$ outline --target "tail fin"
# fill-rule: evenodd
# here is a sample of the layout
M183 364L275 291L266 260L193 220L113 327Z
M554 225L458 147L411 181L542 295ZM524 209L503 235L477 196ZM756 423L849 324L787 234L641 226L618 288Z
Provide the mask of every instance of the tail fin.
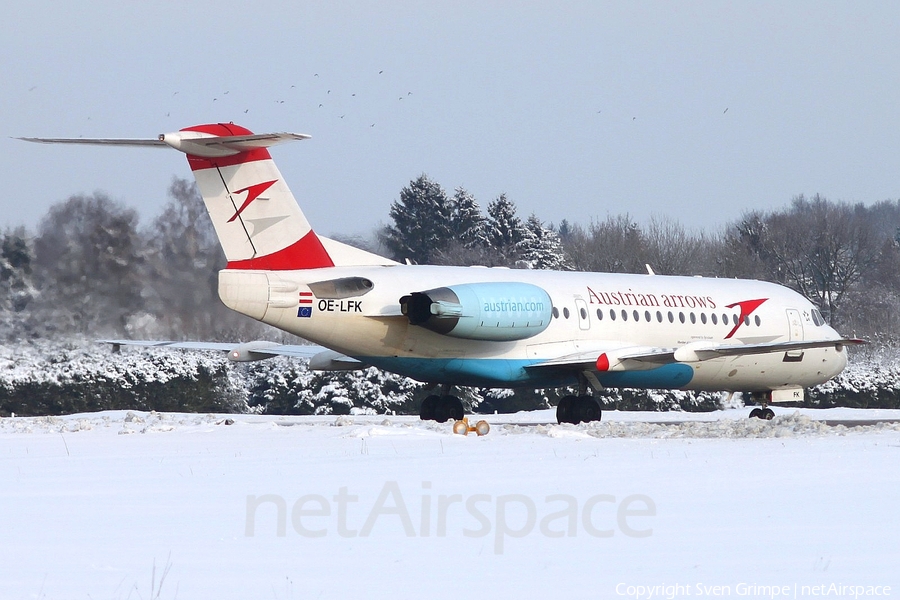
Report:
M160 140L187 153L188 161L226 256L228 269L286 270L331 267L334 263L300 209L266 147L290 139L303 139L310 137L293 134L277 134L257 136L245 128L231 124L210 124L187 128L176 134L163 134Z
M30 142L149 147L171 147L185 153L227 259L227 269L264 270L289 270L323 268L338 265L391 265L394 261L315 235L267 150L269 146L289 141L307 139L309 135L288 133L255 134L240 126L222 123L193 126L175 133L161 134L155 139L90 138L19 138Z

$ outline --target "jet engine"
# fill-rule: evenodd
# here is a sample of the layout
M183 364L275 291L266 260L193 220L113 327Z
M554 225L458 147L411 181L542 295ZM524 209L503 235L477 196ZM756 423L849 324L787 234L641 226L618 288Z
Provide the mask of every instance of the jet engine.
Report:
M459 338L492 341L512 341L526 339L541 333L548 327L552 317L552 300L545 290L532 284L512 282L485 282L449 286L410 294L400 298L401 312L408 317L410 324L420 326L440 334Z

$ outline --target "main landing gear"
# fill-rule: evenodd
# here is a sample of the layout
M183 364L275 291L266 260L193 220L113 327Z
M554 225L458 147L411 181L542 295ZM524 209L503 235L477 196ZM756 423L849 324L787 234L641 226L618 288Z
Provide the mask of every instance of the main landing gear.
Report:
M765 420L772 420L776 414L767 406L770 398L770 392L751 392L750 395L751 401L760 403L762 407L751 410L749 417L752 418L757 418Z
M434 420L442 423L450 420L454 420L453 433L461 435L468 435L468 433L474 433L479 436L486 435L490 429L489 423L481 419L473 426L469 424L468 419L464 417L464 410L461 400L457 397L449 394L450 386L444 385L441 390L441 395L429 395L423 401L420 408L420 420Z
M463 419L464 413L462 402L458 397L444 393L446 394L439 395L429 395L423 401L420 408L420 420L434 420L440 422L445 422L449 420L459 421Z
M598 400L592 396L586 395L567 395L562 398L557 407L557 419L559 423L567 423L576 424L584 422L600 421L602 413L600 404Z

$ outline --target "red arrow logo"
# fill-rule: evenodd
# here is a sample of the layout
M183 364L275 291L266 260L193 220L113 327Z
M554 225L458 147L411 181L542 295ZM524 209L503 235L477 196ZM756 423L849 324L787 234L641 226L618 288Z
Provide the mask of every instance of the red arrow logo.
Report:
M247 191L247 196L240 208L236 212L227 222L233 222L247 207L251 203L261 195L261 194L278 181L276 180L255 184L234 192L232 194L239 194Z
M763 303L768 299L766 298L763 299L749 300L734 303L725 307L728 308L740 307L740 316L738 322L725 338L726 339L731 338L736 332L741 325L745 323L748 317Z

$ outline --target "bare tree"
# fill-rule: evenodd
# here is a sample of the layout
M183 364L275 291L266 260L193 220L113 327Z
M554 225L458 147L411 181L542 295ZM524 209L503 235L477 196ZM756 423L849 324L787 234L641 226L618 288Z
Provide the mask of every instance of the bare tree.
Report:
M138 220L137 213L101 193L89 196L79 195L52 206L47 216L42 220L35 242L35 275L41 290L40 307L50 326L81 333L122 332L127 329L129 318L143 309L142 288L140 277L141 243L136 229Z
M592 222L587 231L577 224L569 226L565 238L565 247L575 270L585 271L629 273L645 272L645 267L642 259L643 243L640 227L626 214L615 216L608 216L604 221Z
M843 316L840 311L845 297L875 265L880 248L878 237L864 206L830 202L818 195L808 200L802 196L795 198L789 210L762 215L756 213L746 216L738 226L741 238L745 245L767 268L771 278L795 289L817 304L830 320L839 324Z
M160 335L177 339L207 339L240 340L264 336L269 329L255 321L224 306L218 296L218 272L226 266L225 258L202 199L194 183L184 179L174 178L168 190L170 200L144 234L146 241L146 258L144 262L146 307L155 320L155 327L149 327L141 334Z

